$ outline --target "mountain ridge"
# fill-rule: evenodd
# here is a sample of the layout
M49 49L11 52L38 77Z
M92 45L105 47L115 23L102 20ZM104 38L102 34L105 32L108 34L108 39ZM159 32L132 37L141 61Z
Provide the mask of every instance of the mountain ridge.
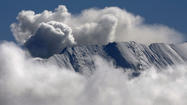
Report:
M148 45L149 46L131 41L129 42L116 42L110 43L106 45L78 45L64 48L59 54L53 54L55 55L48 57L50 58L42 58L41 61L44 62L48 62L56 64L61 67L65 67L80 73L86 73L95 70L95 65L94 56L99 56L106 60L107 61L112 61L114 65L114 66L119 67L124 69L132 69L136 71L141 70L143 70L153 66L157 68L161 68L176 64L184 63L187 59L187 54L183 52L187 51L187 47L181 44L173 44L155 43Z

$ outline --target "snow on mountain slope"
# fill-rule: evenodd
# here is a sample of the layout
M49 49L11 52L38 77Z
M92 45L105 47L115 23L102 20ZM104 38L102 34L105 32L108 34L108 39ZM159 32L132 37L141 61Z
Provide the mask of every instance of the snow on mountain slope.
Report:
M155 55L156 54L157 57L155 57L155 60L157 60L158 64L157 66L159 66L163 67L169 65L180 63L181 63L185 60L172 48L172 45L160 43L156 43L158 44L151 44L149 47L152 51Z
M187 43L182 43L184 44L176 44L171 46L184 60L187 60Z
M177 45L171 44L155 43L148 46L131 41L132 42L126 42L110 43L106 45L89 45L68 47L64 49L61 53L57 54L54 55L46 59L42 59L44 60L42 61L49 62L59 65L57 66L63 66L82 73L89 73L94 70L95 66L94 61L94 56L99 56L107 60L108 61L112 61L113 63L116 67L129 68L136 70L139 70L148 68L152 66L154 66L158 68L162 68L173 64L184 63L187 59L187 44L179 44Z

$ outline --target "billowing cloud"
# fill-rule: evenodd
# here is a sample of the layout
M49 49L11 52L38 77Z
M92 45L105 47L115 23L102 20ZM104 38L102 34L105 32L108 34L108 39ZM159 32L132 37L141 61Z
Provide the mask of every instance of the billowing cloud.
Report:
M90 8L92 9L87 9L76 15L69 13L66 7L61 5L53 11L46 10L41 13L36 14L34 11L28 10L21 11L17 17L18 22L12 24L11 29L14 35L15 39L19 42L23 44L27 42L31 37L37 34L44 34L47 36L53 36L51 32L47 28L43 28L43 33L38 33L38 30L41 30L41 24L43 26L49 24L51 21L56 24L62 24L67 25L69 30L72 30L72 35L66 35L72 38L67 38L62 40L67 40L74 39L78 45L85 44L83 45L94 44L106 44L110 42L117 41L117 42L122 41L134 41L146 44L157 42L173 43L182 41L182 34L173 29L163 25L153 24L145 24L143 17L135 15L126 11L125 9L121 9L117 7L107 7L103 9L98 9ZM63 44L62 46L66 46L71 45L70 43ZM59 32L59 26L58 29L54 29ZM49 34L46 33L49 32ZM55 45L50 45L53 46Z
M66 7L64 6L59 6L54 12L50 11L48 11L46 10L39 14L37 14L33 11L30 10L26 11L24 10L19 13L17 17L18 23L15 23L11 25L11 29L16 40L21 43L23 44L24 43L32 36L35 35L35 34L39 27L41 23L46 23L50 21L65 21L70 15L67 11Z
M79 43L89 44L90 43L97 43L102 40L103 44L107 44L105 43L116 41L116 42L133 41L146 44L154 43L158 42L173 43L182 41L182 36L179 32L175 31L175 30L163 25L153 24L145 24L144 21L143 17L134 15L135 14L130 13L123 9L121 9L117 7L107 7L103 9L88 9L83 11L80 15L76 16L71 16L71 22L67 22L66 24L69 24L71 28L72 26L74 36L76 40ZM85 43L82 39L84 39L85 36L86 38L90 41ZM93 40L89 40L90 36Z
M96 69L92 75L88 76L80 74L65 68L59 68L58 66L49 63L45 64L38 63L35 59L30 57L26 52L13 43L5 42L0 45L0 104L3 105L187 105L187 84L186 86L187 79L187 65L179 65L167 68L160 71L156 70L155 68L151 68L142 72L140 76L135 78L129 78L130 72L132 70L125 72L119 68L118 69L112 66L112 64L101 59L102 58L95 57Z
M63 50L63 48L69 45L71 45L75 44L74 37L72 36L72 32L71 28L66 25L65 24L53 21L52 21L45 23L41 23L39 26L39 27L34 36L31 36L25 44L25 45L29 50L33 56L37 56L44 57L51 56L55 53L57 53Z

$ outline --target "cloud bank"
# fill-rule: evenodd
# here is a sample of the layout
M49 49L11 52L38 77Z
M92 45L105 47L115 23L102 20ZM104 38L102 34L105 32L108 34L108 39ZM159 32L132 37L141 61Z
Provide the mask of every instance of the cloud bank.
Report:
M167 68L158 72L155 68L151 68L142 72L142 74L138 77L133 79L129 78L130 72L124 72L122 69L113 67L111 63L105 61L101 58L95 57L96 71L90 76L82 75L70 70L68 70L65 68L60 68L53 64L45 64L38 63L35 59L31 57L23 50L19 47L13 43L5 42L0 45L0 104L3 105L187 105L187 84L186 86L187 79L187 65L180 65Z
M179 42L183 40L182 34L173 29L163 25L153 24L145 24L143 17L136 15L126 11L125 9L121 9L117 7L107 7L103 9L97 9L93 8L84 10L79 14L71 14L64 5L61 5L53 11L46 10L41 13L36 13L30 10L24 10L19 13L17 17L18 22L11 24L11 29L13 33L15 38L19 43L23 44L27 42L31 38L38 40L44 40L40 44L44 45L48 42L49 48L44 48L44 50L54 49L57 50L61 44L61 48L66 46L70 46L75 43L79 45L100 44L106 44L110 42L133 41L146 44L158 42L172 43ZM49 40L45 40L50 38L54 39L58 36L60 37L57 42ZM36 38L41 35L40 39ZM34 44L38 41L33 41ZM53 46L57 46L55 49ZM63 27L62 29L61 24ZM54 25L55 22L55 27ZM42 51L43 52L43 48Z

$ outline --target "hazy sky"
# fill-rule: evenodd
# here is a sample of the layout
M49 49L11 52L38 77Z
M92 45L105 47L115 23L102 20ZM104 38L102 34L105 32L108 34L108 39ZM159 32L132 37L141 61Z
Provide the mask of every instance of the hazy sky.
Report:
M58 5L62 5L62 4L66 5L69 11L69 12L73 13L78 14L81 10L93 7L100 8L102 8L108 6L117 6L121 8L125 8L128 11L132 13L137 14L143 17L144 17L146 22L149 23L163 24L175 29L182 33L187 34L187 16L186 11L187 9L186 4L187 6L187 1L185 0L133 0L39 0L1 0L0 3L0 14L1 12L0 21L0 40L14 40L14 39L11 32L9 27L11 23L15 22L17 14L22 10L33 10L38 13L41 12L46 9L49 10L54 10Z

